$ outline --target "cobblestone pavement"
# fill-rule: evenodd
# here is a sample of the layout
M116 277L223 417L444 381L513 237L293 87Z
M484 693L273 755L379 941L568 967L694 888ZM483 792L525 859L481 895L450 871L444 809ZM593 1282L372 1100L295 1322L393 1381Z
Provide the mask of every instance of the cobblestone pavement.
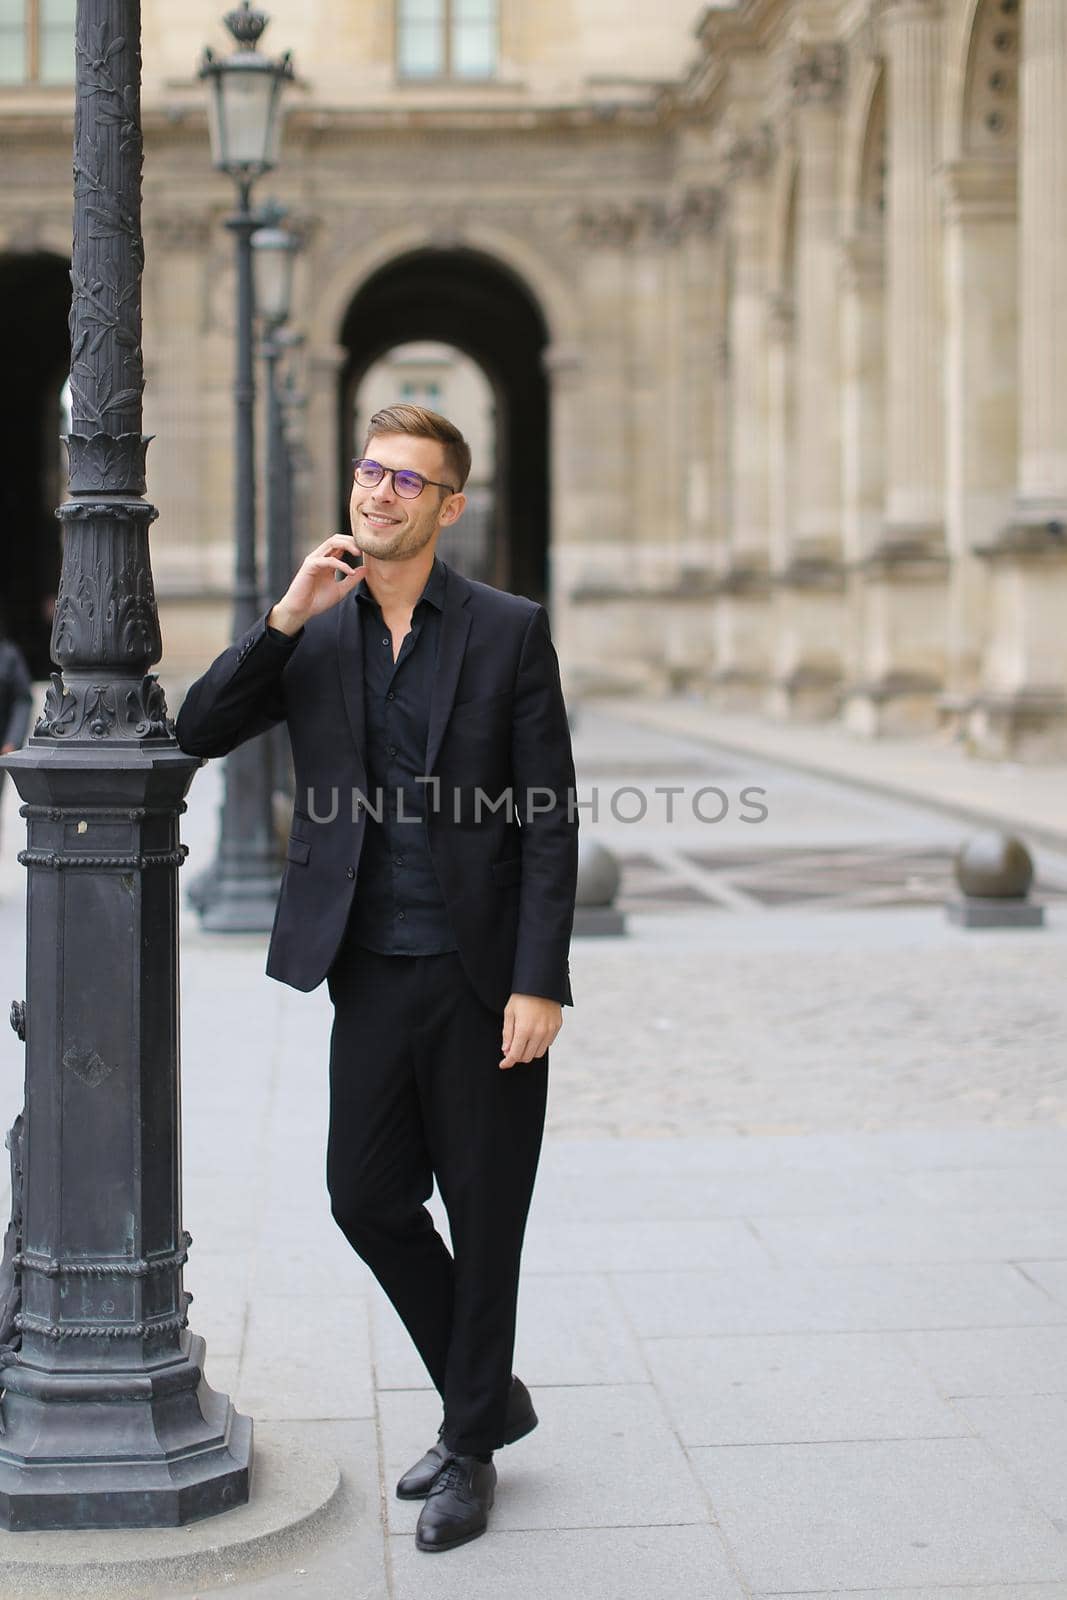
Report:
M930 883L948 890L947 862L974 829L932 812L643 729L600 711L576 722L576 752L586 838L599 837L623 858L641 862L636 881L660 909L629 914L629 938L577 941L571 956L575 1001L553 1057L550 1128L564 1134L654 1135L944 1127L956 1123L1067 1122L1067 912L1062 899L1067 860L1037 852L1048 926L1039 930L965 931L950 924ZM721 825L696 821L692 796L716 786L732 805ZM852 909L842 856L854 863L857 881L874 879L884 903ZM706 909L656 899L656 871L673 883L689 883ZM766 821L746 825L736 799L746 789L761 789ZM739 885L756 880L782 897L759 904ZM669 824L662 789L682 786ZM641 811L633 789L644 792L648 809L642 822L618 822ZM713 817L723 804L708 794L696 809ZM640 905L624 874L622 905ZM598 823L588 822L594 784L599 791ZM925 859L931 870L916 884L915 870ZM909 905L911 884L927 904Z

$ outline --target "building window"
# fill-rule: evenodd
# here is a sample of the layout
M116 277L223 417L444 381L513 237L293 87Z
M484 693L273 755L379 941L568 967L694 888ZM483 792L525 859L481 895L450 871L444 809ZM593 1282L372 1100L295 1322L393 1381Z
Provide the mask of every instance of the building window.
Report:
M0 0L0 84L40 83L44 85L73 83L75 75L74 43L76 0Z
M402 79L421 81L446 79L464 81L477 81L492 78L497 71L498 0L397 0L397 52L398 74Z

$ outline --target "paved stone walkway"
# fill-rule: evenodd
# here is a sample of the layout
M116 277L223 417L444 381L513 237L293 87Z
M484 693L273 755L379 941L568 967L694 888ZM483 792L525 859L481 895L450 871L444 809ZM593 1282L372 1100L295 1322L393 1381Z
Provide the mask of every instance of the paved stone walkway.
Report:
M342 1463L348 1508L332 1537L210 1591L264 1600L517 1600L554 1593L589 1600L707 1600L862 1591L878 1600L1067 1600L1067 909L1052 901L1047 929L965 934L934 905L872 909L723 904L635 912L626 939L577 941L572 957L576 1003L552 1056L550 1127L528 1239L516 1366L532 1387L543 1426L500 1458L500 1494L488 1537L436 1561L413 1550L415 1509L391 1498L394 1478L434 1437L438 1406L392 1312L331 1223L323 1183L328 997L298 995L264 979L262 939L206 937L183 911L184 1128L193 1326L207 1337L212 1380L248 1411ZM583 712L576 739L583 786L680 784L767 787L766 822L607 818L595 831L615 848L684 867L697 851L952 850L969 830L949 816L696 742L602 709ZM7 789L0 871L0 964L11 998L22 994L22 872L13 862L22 827ZM197 871L215 835L216 764L197 776L185 833ZM18 1110L21 1051L12 1034L0 1046L0 1123ZM1067 881L1065 858L1044 850L1038 863L1049 886ZM200 1594L178 1580L150 1596Z

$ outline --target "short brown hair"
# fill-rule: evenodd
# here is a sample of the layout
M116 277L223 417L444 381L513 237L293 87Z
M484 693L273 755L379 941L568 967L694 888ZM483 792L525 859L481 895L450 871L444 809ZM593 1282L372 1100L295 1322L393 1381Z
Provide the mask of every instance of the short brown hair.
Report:
M435 440L443 445L448 478L457 492L463 489L471 470L471 451L460 430L444 416L426 408L408 403L399 403L377 411L370 419L363 447L365 451L374 437L385 434L405 434L410 436Z

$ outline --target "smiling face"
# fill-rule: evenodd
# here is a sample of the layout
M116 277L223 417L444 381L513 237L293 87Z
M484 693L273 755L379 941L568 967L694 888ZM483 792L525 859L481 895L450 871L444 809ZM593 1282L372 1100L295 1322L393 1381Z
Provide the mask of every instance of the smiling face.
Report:
M455 522L466 504L465 498L461 493L451 494L429 481L416 499L404 499L396 494L391 476L387 473L375 488L365 488L354 482L350 502L352 533L361 551L379 561L409 560L433 543L441 528ZM414 470L430 481L449 482L443 445L436 440L408 435L383 433L372 436L367 442L364 455L388 468Z

